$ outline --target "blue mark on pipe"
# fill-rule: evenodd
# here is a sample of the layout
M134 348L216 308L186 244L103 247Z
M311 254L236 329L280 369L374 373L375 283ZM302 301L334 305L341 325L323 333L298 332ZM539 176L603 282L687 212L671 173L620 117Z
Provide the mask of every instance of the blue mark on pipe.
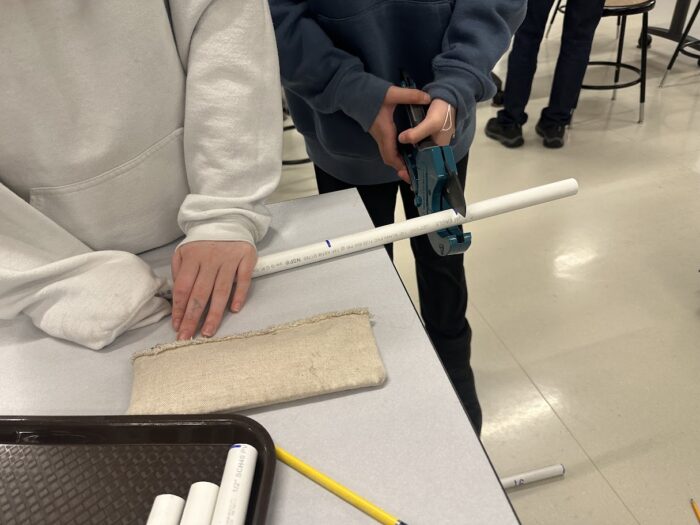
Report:
M328 247L330 248L331 246L331 242L328 240L325 241Z

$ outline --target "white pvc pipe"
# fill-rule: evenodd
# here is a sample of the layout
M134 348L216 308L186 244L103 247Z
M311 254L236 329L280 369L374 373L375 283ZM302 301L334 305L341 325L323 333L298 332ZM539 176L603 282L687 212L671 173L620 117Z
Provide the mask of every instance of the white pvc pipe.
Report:
M182 516L179 525L210 525L218 496L219 488L216 484L205 481L200 481L191 485L186 500Z
M557 464L546 467L526 472L513 476L502 478L500 481L504 489L512 488L535 482L565 475L565 467L561 464Z
M373 229L315 243L260 257L256 265L253 276L257 277L282 271L288 269L365 250L407 238L482 219L574 195L578 192L578 182L574 179L568 179L477 202L467 206L466 215L463 217L453 210L448 210Z
M155 497L146 525L179 525L185 503L184 499L178 496L170 494L162 494Z
M210 525L244 525L246 518L258 455L257 449L249 444L239 443L231 446L228 453Z

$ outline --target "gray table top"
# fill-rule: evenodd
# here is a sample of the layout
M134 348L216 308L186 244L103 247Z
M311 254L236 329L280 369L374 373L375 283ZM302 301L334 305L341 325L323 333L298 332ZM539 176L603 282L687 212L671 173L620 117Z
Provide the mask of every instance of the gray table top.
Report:
M384 387L331 395L244 412L265 426L276 443L409 524L508 524L519 523L479 442L445 374L399 278L382 248L256 279L249 302L240 314L227 316L219 334L248 331L325 312L365 306L372 312L374 332L389 378ZM174 338L168 321L127 333L103 351L96 352L46 337L25 318L0 323L0 361L3 370L0 385L0 415L68 415L123 414L128 406L131 384L131 354ZM273 226L259 249L265 254L373 227L355 189L331 194L272 205ZM275 478L268 522L272 524L370 524L373 520L280 463ZM160 273L168 273L171 245L143 256Z

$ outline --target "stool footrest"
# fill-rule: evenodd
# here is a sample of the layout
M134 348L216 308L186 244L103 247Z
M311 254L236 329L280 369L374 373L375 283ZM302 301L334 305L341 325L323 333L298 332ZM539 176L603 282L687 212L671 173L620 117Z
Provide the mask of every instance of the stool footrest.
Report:
M599 85L584 84L580 87L583 89L596 90L608 90L625 88L640 84L642 79L641 69L632 65L621 63L618 68L632 71L638 75L638 77L631 81L622 83L618 83ZM618 67L617 63L613 61L592 61L587 64L590 66L599 66Z
M679 53L692 58L700 59L700 52L695 46L700 45L700 40L693 38L684 43L680 46ZM691 47L692 51L688 49L686 49Z

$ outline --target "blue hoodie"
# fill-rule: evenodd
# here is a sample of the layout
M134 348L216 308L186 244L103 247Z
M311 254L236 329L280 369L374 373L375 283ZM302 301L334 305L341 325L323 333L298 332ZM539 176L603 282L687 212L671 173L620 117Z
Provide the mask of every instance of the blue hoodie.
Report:
M406 70L420 89L455 106L457 113L457 133L452 145L457 160L465 157L474 136L476 102L491 98L496 91L489 73L509 45L512 34L525 16L526 0L270 0L278 47L282 80L290 112L298 130L305 138L308 154L314 163L337 178L352 184L375 184L398 180L395 170L383 164L376 144L368 132L380 108L389 85L400 85L400 69Z

